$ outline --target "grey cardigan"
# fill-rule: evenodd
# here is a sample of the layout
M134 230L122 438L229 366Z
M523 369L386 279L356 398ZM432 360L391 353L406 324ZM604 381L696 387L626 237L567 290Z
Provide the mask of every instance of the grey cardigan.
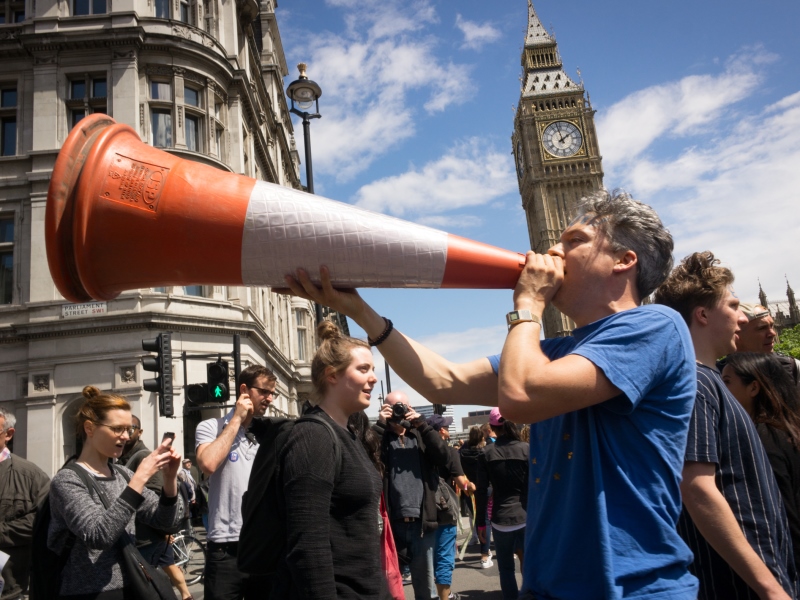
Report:
M146 487L141 495L128 486L124 478L112 468L112 478L94 476L99 486L112 501L107 511L94 490L87 489L78 475L69 469L62 469L53 478L50 489L51 520L48 531L48 547L55 552L62 552L70 531L77 537L64 568L60 591L61 595L89 594L120 589L125 586L120 566L120 546L116 544L122 535L128 535L135 543L135 522L136 518L161 529L166 529L179 524L184 509L181 495L172 498L160 497Z

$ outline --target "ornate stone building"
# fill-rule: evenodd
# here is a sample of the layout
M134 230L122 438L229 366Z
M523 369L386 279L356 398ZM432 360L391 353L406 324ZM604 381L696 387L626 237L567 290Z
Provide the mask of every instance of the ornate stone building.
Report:
M787 297L786 301L769 301L759 282L759 300L762 306L766 307L770 312L774 320L775 328L779 335L785 329L789 329L800 324L800 313L793 289L787 279Z
M521 58L523 73L521 94L515 117L512 144L517 166L520 193L526 215L532 250L542 253L558 242L561 232L571 220L576 204L584 195L602 188L603 172L594 121L594 113L582 82L576 82L564 72L555 37L544 29L530 0L528 4L528 29ZM566 336L575 325L551 305L544 314L544 330L547 337Z
M163 431L175 431L178 448L192 455L194 426L202 418L220 414L220 408L182 415L184 403L182 353L231 353L233 334L241 334L243 364L267 364L279 375L276 410L293 415L309 390L315 313L309 302L273 294L269 289L204 286L134 290L107 302L73 305L61 298L49 274L45 252L44 221L47 188L56 155L72 126L89 113L102 112L134 128L144 141L181 157L290 187L300 188L299 163L282 80L288 73L275 14L275 0L23 0L6 0L0 18L0 241L0 403L17 413L15 452L32 460L51 475L74 449L73 416L86 384L126 396L143 422L144 440L153 448ZM142 340L163 331L173 331L175 391L175 419L159 417L155 395L142 389ZM207 359L187 361L186 378L189 384L205 382Z

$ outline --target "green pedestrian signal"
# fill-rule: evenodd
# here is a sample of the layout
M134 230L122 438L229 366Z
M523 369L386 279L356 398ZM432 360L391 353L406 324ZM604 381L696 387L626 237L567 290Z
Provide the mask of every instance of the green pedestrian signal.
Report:
M207 363L207 377L208 401L217 403L226 402L230 397L228 386L229 382L228 362L220 359L212 363Z

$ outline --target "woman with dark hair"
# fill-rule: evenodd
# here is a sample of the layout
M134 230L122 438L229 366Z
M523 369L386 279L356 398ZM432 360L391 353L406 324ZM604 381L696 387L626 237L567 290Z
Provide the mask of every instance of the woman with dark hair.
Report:
M497 435L495 443L485 447L478 464L477 496L478 500L477 522L480 527L485 525L487 490L490 484L493 490L493 505L491 517L492 536L494 540L503 600L517 600L519 592L515 574L514 554L518 556L522 565L525 535L528 482L528 464L529 444L520 440L519 432L515 424L504 419L497 408L493 408L490 414L490 424Z
M357 598L367 600L379 600L387 585L382 576L379 526L380 474L361 441L348 426L350 417L368 407L376 379L370 346L366 342L342 335L337 326L328 320L318 326L320 346L312 361L311 370L314 393L310 408L292 430L282 454L282 480L285 499L287 536L286 569L278 571L270 598L317 599Z
M469 431L468 438L459 451L462 468L467 479L472 482L477 482L477 474L479 457L482 453L482 448L485 446L484 435L479 426L472 426ZM462 515L469 517L470 524L474 521L472 498L466 494L460 496L462 507ZM477 533L477 526L473 534L473 538L469 543L480 542ZM488 559L488 544L485 553Z
M158 529L168 529L180 524L184 508L177 486L177 475L181 465L180 455L173 449L169 438L141 461L135 472L112 466L112 460L120 457L132 431L132 418L130 405L123 397L102 393L96 387L88 386L82 391L85 401L78 414L76 432L82 442L82 451L73 464L60 470L53 479L50 488L51 520L48 531L48 547L59 555L69 547L69 540L74 537L61 577L59 599L134 600L121 567L123 543L135 544L135 520L140 520ZM111 503L107 510L93 486L87 487L74 468L83 469L94 481ZM163 490L160 497L144 485L159 469L163 474ZM125 472L129 481L122 477L118 469Z
M765 448L783 499L791 532L796 568L800 571L800 498L800 396L790 376L773 353L735 353L727 356L721 377L731 393L742 405L756 424L759 436Z

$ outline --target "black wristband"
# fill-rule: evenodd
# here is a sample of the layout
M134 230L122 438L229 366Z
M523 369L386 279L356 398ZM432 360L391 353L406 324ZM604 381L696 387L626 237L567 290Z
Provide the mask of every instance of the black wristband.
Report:
M393 324L391 320L385 317L382 317L386 324L384 331L374 340L368 337L368 342L370 346L375 347L379 345L385 341L393 330Z

